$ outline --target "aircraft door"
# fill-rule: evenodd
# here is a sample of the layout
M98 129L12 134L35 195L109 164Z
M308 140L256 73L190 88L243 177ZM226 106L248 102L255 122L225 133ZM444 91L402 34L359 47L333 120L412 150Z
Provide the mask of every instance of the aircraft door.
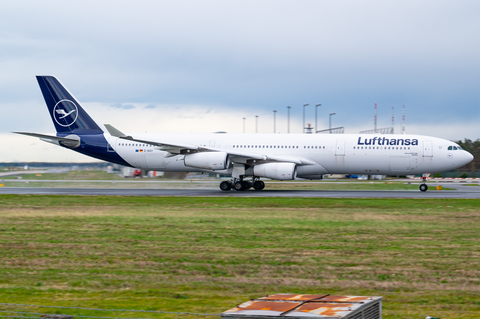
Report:
M115 152L115 149L111 146L114 145L116 149L116 144L118 140L118 138L116 137L111 136L108 140L107 143L107 152Z
M343 140L341 141L337 141L336 144L335 155L338 156L345 156L345 141Z
M432 141L424 141L423 144L423 157L433 157L433 154Z

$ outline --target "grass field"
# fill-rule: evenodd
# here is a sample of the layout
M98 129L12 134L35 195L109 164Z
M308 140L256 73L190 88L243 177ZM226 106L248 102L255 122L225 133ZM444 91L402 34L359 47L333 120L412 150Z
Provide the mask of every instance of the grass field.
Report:
M384 296L384 318L417 318L421 315L433 315L443 318L480 318L480 200L350 199L253 198L229 198L38 196L0 195L0 301L7 303L107 308L182 311L218 313L248 299L275 293L319 293ZM138 317L178 318L178 315L129 314L123 316ZM57 313L94 314L72 310L56 310ZM0 306L0 309L26 310L28 308ZM32 308L27 310L41 312L48 310ZM100 315L121 316L118 312Z

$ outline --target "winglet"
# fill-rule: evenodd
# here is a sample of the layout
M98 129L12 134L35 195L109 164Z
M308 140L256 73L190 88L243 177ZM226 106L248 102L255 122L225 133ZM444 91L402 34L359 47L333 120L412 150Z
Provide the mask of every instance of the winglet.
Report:
M120 131L111 125L109 124L104 124L105 128L107 129L111 136L118 137L128 137L124 133Z

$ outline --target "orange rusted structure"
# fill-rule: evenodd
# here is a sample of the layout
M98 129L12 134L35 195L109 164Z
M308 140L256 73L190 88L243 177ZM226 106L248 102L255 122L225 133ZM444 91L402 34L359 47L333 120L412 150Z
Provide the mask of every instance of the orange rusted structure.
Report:
M269 296L251 300L222 313L222 318L227 319L240 319L249 318L253 319L282 317L305 319L311 318L354 319L382 319L382 297L355 296L321 295L281 294L276 294Z

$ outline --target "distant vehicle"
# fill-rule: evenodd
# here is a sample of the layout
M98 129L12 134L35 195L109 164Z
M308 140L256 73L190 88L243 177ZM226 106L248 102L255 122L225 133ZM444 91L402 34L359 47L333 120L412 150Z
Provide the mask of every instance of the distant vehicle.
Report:
M256 190L262 190L265 186L261 178L280 180L292 180L296 178L311 179L321 179L324 174L389 175L408 175L447 171L463 166L473 159L472 155L453 142L439 138L417 135L326 134L218 134L131 133L125 134L108 124L102 125L94 121L85 111L80 104L54 76L36 76L57 133L52 135L24 132L15 133L38 137L42 140L64 147L95 158L139 169L172 172L210 172L232 176L231 180L220 182L220 190L227 191L233 189L242 191L252 187ZM425 179L419 188L422 192L428 189Z
M140 169L135 169L133 173L133 177L142 177L142 170Z

